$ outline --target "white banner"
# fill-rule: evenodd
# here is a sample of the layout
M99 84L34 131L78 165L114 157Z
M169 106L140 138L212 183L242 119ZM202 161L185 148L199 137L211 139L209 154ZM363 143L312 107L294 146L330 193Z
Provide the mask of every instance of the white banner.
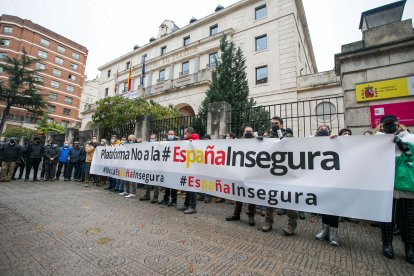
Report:
M183 141L130 144L112 147L98 147L95 151L90 173L141 183L160 186L182 190L210 194L218 197L261 205L294 210L387 222L391 220L395 157L394 146L390 134L377 136L351 136L334 138L324 137L277 139L265 139L261 141L253 139Z

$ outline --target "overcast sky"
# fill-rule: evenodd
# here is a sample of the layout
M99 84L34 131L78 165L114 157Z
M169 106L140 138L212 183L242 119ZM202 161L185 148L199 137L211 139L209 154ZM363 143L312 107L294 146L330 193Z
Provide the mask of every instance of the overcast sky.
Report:
M158 28L165 19L173 20L179 28L187 25L192 16L199 19L213 13L218 3L225 7L237 2L237 0L132 0L73 0L69 1L55 0L0 0L0 13L19 16L24 19L28 19L87 47L89 51L86 70L89 80L99 75L98 67L132 50L135 43L141 46L148 43L150 36L158 36ZM361 40L362 34L358 28L361 12L386 4L396 2L392 0L303 0L313 46L319 71L331 70L334 66L334 54L340 52L341 45ZM414 18L414 0L408 0L404 10L403 19Z

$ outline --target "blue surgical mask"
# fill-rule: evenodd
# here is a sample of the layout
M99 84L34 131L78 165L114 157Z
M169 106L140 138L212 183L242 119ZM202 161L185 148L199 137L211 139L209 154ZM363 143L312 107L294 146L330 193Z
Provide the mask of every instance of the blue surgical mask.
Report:
M168 135L168 139L167 137L168 141L173 141L174 139L174 135Z
M121 141L121 143L122 145L126 144L126 141Z
M64 146L65 148L69 147L69 144L64 144Z
M322 130L318 131L318 136L329 136L329 131L325 129L326 130Z

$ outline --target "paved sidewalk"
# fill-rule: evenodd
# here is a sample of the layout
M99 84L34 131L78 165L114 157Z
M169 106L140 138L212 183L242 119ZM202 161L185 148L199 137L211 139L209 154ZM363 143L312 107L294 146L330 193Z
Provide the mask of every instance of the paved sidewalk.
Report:
M307 220L300 222L297 236L283 237L281 229L287 222L287 216L277 216L273 231L265 233L258 230L264 220L260 215L256 216L257 226L249 227L244 212L241 221L225 222L225 216L231 214L233 205L198 202L198 214L185 215L174 208L139 201L138 197L127 199L100 187L85 187L79 182L25 182L16 181L9 183L0 183L0 275L210 275L414 275L414 266L406 263L402 244L399 238L394 241L396 260L387 259L381 255L380 230L366 224L340 223L341 247L333 247L327 243L315 240L314 236L320 225L319 219L307 215ZM179 205L184 200L180 196Z

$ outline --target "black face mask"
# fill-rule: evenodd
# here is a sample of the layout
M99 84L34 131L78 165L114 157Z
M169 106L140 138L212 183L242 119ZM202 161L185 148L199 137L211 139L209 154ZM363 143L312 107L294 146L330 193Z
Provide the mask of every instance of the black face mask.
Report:
M39 140L35 140L34 143L37 144L39 143Z
M14 138L13 140L12 138L10 141L10 144L14 144L15 142Z
M274 132L278 132L276 131L280 129L279 125L272 125L272 131Z
M327 130L322 130L318 132L318 136L329 136L329 131Z
M393 123L387 123L389 124L384 124L383 127L383 131L387 134L391 134L395 133L397 129L397 125Z
M253 138L254 137L253 133L249 132L248 132L244 134L244 137L247 138Z

